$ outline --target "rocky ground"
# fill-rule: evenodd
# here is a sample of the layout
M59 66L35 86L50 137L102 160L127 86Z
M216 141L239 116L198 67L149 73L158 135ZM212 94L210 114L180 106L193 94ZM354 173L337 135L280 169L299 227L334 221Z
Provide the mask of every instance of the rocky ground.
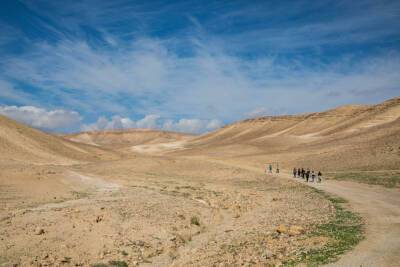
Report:
M40 166L4 165L1 175L0 246L0 262L2 266L233 266L278 266L302 251L318 248L328 242L327 238L307 235L318 225L327 222L333 215L335 211L331 203L318 194L301 184L235 167L193 159L143 156L122 160L65 167L44 165Z

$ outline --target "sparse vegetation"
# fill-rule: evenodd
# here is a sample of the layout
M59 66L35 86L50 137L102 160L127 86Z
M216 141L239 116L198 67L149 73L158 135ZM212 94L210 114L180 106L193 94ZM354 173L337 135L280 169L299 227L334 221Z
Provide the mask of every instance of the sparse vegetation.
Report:
M128 264L124 261L109 261L109 266L112 267L128 267Z
M72 191L71 193L76 199L85 198L89 197L89 193L81 191Z
M366 172L368 171L351 172L329 173L327 174L334 179L339 180L349 180L357 182L378 185L382 185L391 188L400 186L400 171L393 170L395 171Z
M104 263L97 263L90 266L92 267L128 267L128 264L124 261L117 261L111 260L113 261L109 261L108 264Z
M191 224L195 225L200 226L200 221L198 217L196 216L191 217L191 221L190 219Z
M343 204L347 202L345 199L332 196L318 189L313 189L317 192L329 200L334 206L336 211L334 216L328 223L318 226L316 230L309 235L314 236L325 236L331 239L330 240L327 245L319 249L314 249L302 252L299 257L285 262L285 266L294 266L300 263L305 263L309 266L318 266L338 260L338 256L353 248L356 245L364 238L363 225L362 218L357 214L350 211L343 207Z

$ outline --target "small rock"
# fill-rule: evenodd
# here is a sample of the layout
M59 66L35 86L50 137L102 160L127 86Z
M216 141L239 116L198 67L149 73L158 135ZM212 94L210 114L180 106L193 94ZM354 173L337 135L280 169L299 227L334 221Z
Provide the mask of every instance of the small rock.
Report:
M59 262L64 263L70 263L71 259L71 257L65 257Z
M45 233L44 229L39 227L37 227L34 232L36 235L41 235Z
M279 226L276 230L279 234L282 234L287 232L287 229L285 225L282 224L280 225Z
M103 217L101 216L97 216L95 222L98 223L102 221L103 219Z

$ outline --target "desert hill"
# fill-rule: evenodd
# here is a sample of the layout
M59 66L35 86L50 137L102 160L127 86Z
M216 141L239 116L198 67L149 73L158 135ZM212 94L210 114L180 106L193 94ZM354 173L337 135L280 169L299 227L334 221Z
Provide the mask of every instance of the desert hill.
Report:
M85 132L67 135L63 136L67 139L72 141L110 148L118 149L132 146L154 144L166 143L178 141L182 141L187 140L193 137L192 135L180 133L148 129L130 129L128 130L114 130Z
M322 167L326 170L351 169L398 169L400 165L400 98L394 98L377 105L347 105L323 112L296 115L272 116L249 119L229 125L210 133L200 136L171 132L146 129L114 130L71 134L60 137L49 134L24 126L4 117L0 117L0 136L2 151L9 151L0 155L0 159L34 162L68 163L77 160L91 160L101 157L106 158L115 157L118 152L141 152L158 154L169 153L185 156L205 156L209 157L238 159L257 165L272 161L279 161L287 167L300 164Z
M69 140L130 153L134 152L156 154L172 153L178 156L211 157L222 159L229 159L253 164L258 166L267 162L280 162L284 168L289 168L294 165L317 166L326 170L356 170L387 169L399 169L400 163L400 98L394 98L376 105L347 105L326 111L296 115L272 116L249 119L228 125L213 132L198 136L193 136L179 133L142 129L120 130L96 132L85 132L64 136Z
M237 122L205 135L195 138L186 145L188 149L178 152L183 155L206 155L220 158L227 157L244 159L258 164L262 162L277 161L282 162L287 167L297 164L303 164L309 166L318 166L333 170L342 169L368 169L381 168L398 169L400 165L400 98L395 98L376 105L357 105L345 106L323 112L318 112L309 114L261 117Z
M303 115L273 116L250 119L242 121L226 126L221 129L193 140L193 144L199 144L208 145L212 144L249 143L258 143L262 144L264 140L269 138L287 136L305 139L315 137L315 138L338 134L349 134L363 131L376 126L380 126L395 121L400 117L400 98L396 98L387 101L381 104L369 106L358 105L344 106L324 112L320 112Z
M117 154L111 151L83 144L77 143L37 130L16 122L10 119L0 115L0 160L5 161L29 163L52 164L72 164L81 161L90 161L102 158L107 159L116 158Z

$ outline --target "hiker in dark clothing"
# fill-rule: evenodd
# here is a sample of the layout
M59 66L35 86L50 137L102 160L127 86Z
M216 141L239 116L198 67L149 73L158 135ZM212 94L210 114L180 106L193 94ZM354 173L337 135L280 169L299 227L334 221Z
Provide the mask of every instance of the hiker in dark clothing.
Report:
M321 183L322 179L322 175L321 171L319 171L317 177L318 175L318 183Z
M311 170L307 169L306 174L306 182L309 182L310 175L310 171Z
M269 164L269 173L272 173L272 164Z
M316 181L315 180L315 174L313 170L311 174L312 182Z
M301 171L302 172L301 175L303 180L305 177L305 171L303 167Z
M295 179L297 174L297 170L295 167L293 170L293 176Z
M297 172L297 176L299 179L301 175L301 171L300 168L298 168Z

